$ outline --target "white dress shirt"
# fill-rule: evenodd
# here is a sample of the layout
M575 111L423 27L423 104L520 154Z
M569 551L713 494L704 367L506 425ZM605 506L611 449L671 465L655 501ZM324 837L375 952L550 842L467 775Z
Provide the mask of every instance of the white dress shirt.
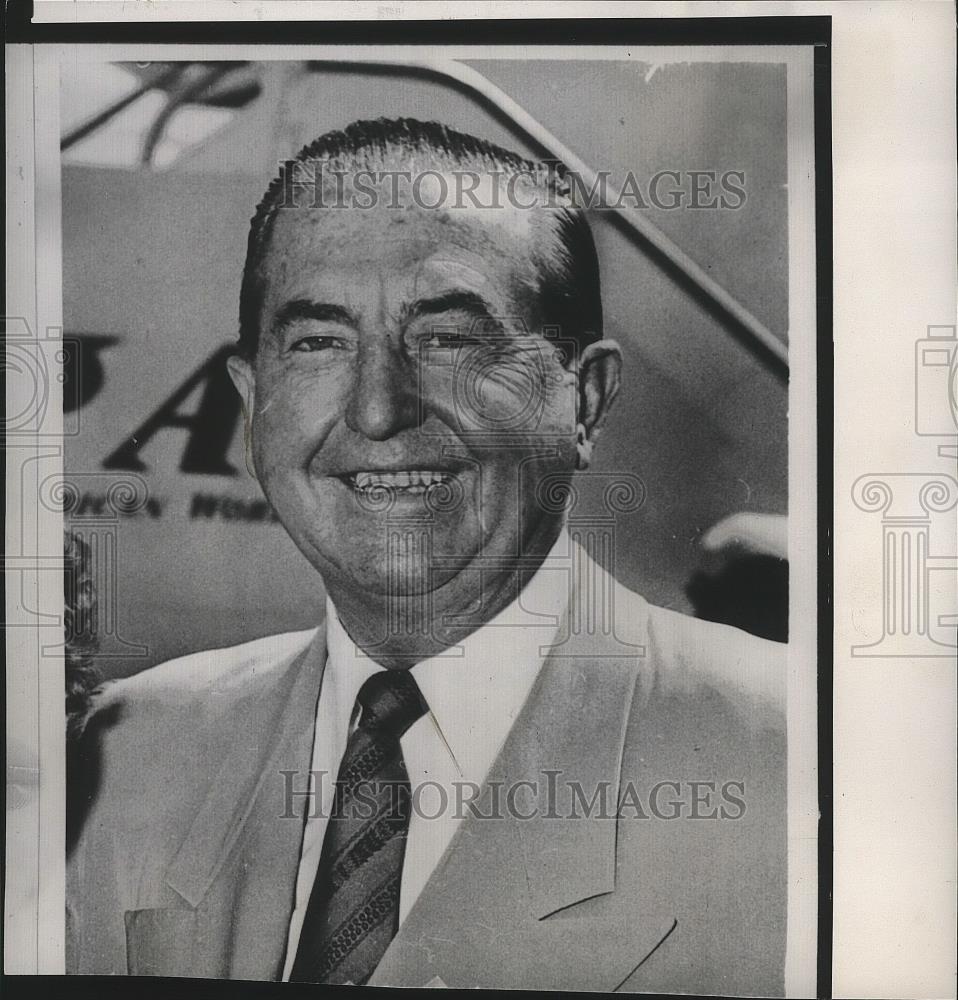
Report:
M466 810L456 806L472 797L465 781L481 786L525 701L544 660L545 649L553 643L570 595L570 537L564 532L514 603L457 645L410 668L430 709L400 740L414 798L400 891L400 923L404 920L440 860ZM291 916L283 980L288 980L297 949L310 893L317 873L337 772L346 746L356 697L364 681L381 667L364 654L347 635L331 601L327 600L327 659L317 709L311 769L318 774L314 787L318 798L306 823L296 886L296 904Z

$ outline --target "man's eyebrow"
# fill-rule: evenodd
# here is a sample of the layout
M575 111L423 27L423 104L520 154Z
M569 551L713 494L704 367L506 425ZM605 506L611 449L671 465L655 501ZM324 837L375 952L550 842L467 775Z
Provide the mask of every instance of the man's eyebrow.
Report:
M479 318L488 320L501 329L501 325L495 317L491 305L479 294L466 290L452 290L433 297L419 299L404 307L402 313L402 321L404 325L412 320L425 316L433 316L455 311L466 312Z
M276 327L281 327L297 320L312 320L322 322L337 322L356 327L358 323L356 316L349 310L343 306L331 303L319 302L307 299L296 299L288 302L280 309L275 321Z

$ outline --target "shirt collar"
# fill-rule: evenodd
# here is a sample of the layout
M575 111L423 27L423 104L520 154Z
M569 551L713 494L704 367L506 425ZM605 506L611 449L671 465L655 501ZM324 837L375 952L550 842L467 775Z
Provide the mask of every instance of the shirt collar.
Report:
M526 699L548 650L554 641L570 594L570 538L564 530L540 566L536 569L516 600L483 626L452 647L411 667L412 672L429 707L430 724L435 726L462 777L477 784L483 781ZM327 648L332 667L365 678L377 667L351 640L342 625L331 600L327 599Z

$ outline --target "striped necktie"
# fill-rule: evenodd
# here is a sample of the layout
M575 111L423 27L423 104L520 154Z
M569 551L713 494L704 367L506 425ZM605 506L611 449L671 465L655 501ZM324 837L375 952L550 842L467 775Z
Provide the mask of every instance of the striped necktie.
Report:
M336 782L333 806L325 835L319 867L309 900L290 981L338 984L364 984L374 972L398 928L401 876L410 816L411 790L399 738L428 710L409 670L379 670L363 684L356 699L360 714L356 727L349 737Z

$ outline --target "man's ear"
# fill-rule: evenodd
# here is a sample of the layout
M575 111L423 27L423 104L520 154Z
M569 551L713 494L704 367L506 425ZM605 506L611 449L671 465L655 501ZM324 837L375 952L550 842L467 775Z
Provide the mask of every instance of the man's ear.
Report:
M602 340L588 345L580 356L578 369L579 387L579 402L580 452L586 451L582 456L587 466L592 446L601 431L612 405L619 391L622 363L622 355L618 344L612 340Z
M244 447L245 463L248 471L252 478L257 478L253 463L251 443L252 420L255 404L255 378L251 364L244 358L239 355L232 355L227 360L228 373L240 397L244 423Z
M231 355L227 360L227 366L230 377L241 399L245 418L248 424L254 411L255 391L255 379L251 364L246 359L239 355Z

